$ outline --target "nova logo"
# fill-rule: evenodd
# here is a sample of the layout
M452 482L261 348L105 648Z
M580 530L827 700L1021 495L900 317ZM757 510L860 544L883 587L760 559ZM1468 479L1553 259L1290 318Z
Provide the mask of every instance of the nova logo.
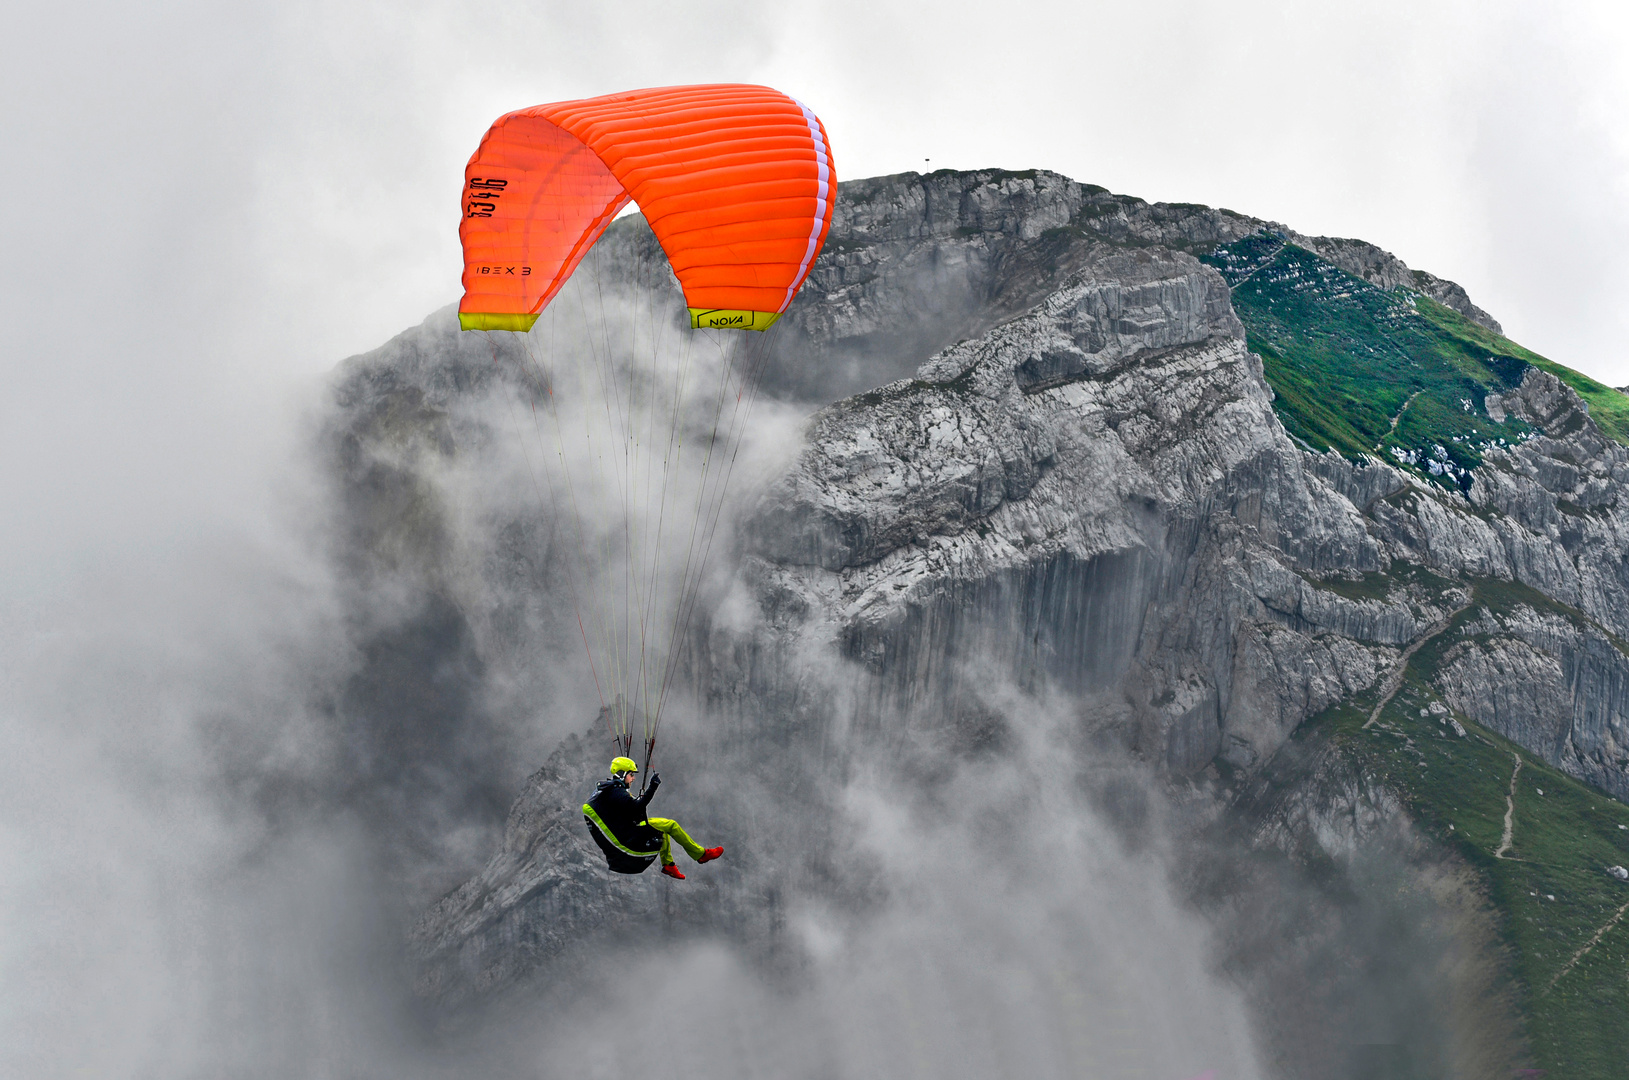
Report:
M779 317L777 313L730 309L703 309L691 308L690 312L692 328L726 328L763 331L776 322Z

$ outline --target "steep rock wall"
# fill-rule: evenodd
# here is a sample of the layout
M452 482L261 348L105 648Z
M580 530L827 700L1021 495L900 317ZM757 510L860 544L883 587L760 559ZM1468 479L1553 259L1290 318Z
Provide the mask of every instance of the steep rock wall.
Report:
M1435 582L1463 577L1518 580L1577 609L1601 628L1600 641L1500 630L1499 645L1468 641L1452 684L1465 711L1498 726L1512 709L1474 696L1491 671L1512 672L1545 722L1508 724L1512 737L1615 792L1621 783L1614 655L1625 627L1624 451L1599 436L1577 396L1540 371L1490 408L1526 417L1542 434L1487 459L1465 497L1384 464L1298 450L1276 419L1260 362L1247 350L1222 277L1190 256L1267 226L1229 211L1144 203L1049 174L988 172L878 178L843 185L830 241L768 354L767 390L816 404L801 455L757 500L727 590L709 595L687 650L685 673L713 714L694 751L781 769L845 771L881 745L931 776L950 759L1022 746L1023 726L1062 720L1069 746L1123 746L1170 777L1202 776L1216 763L1251 774L1270 761L1304 718L1383 679L1405 647L1450 613ZM459 642L471 661L442 679L506 685L510 702L548 694L557 683L523 663L540 638L568 624L552 521L518 512L485 523L497 543L471 544L456 488L497 436L471 402L516 396L521 355L456 332L445 312L345 370L335 424L359 583L391 583L388 618L370 605L361 632L386 645L390 632ZM528 781L489 866L426 913L413 937L428 994L452 1001L507 984L599 930L669 918L694 927L720 917L751 937L765 903L789 882L863 896L863 873L732 858L707 906L662 914L657 892L598 872L576 809L599 762L586 742L568 742ZM610 231L594 272L661 311L678 312L674 283L636 218ZM1296 238L1362 277L1416 288L1379 248ZM842 810L804 799L793 782L783 800L803 829L841 830ZM729 792L710 792L725 833L750 820L760 840L774 830ZM458 707L464 723L503 712L504 696L487 692ZM375 677L415 678L381 660Z
M955 701L978 696L977 685L1004 673L1032 691L1048 679L1075 693L1103 698L1135 747L1181 771L1202 767L1225 747L1245 764L1261 759L1305 716L1374 681L1385 651L1326 631L1343 626L1378 644L1398 644L1416 623L1407 605L1362 605L1317 589L1297 574L1380 570L1382 555L1353 506L1312 471L1276 422L1259 362L1246 351L1220 275L1179 251L1098 246L1082 254L1078 268L1027 314L930 358L916 377L830 407L813 420L805 456L765 497L749 529L749 546L774 585L760 605L767 628L791 592L807 621L769 631L828 641L869 674L868 708L955 715ZM744 696L783 700L774 666ZM727 661L715 666L727 701L743 698ZM742 651L728 633L711 647L725 657Z
M1446 701L1458 712L1528 748L1553 765L1624 800L1629 800L1629 656L1599 627L1553 612L1543 613L1523 604L1507 615L1485 613L1450 652L1436 682Z

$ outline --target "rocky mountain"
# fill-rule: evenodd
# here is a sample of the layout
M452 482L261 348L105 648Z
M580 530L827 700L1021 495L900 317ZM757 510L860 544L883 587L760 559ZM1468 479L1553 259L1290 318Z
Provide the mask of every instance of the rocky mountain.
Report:
M1625 995L1594 962L1620 946L1605 863L1626 863L1629 784L1629 451L1609 434L1617 406L1597 384L1513 345L1462 290L1361 241L1315 238L1223 209L1142 202L1044 171L885 176L843 184L828 245L764 357L763 394L808 417L787 467L741 493L728 550L681 647L695 718L665 764L690 778L673 814L706 814L732 853L686 893L606 874L577 810L606 756L600 740L568 737L526 781L486 865L429 907L410 933L420 992L450 1009L564 966L589 943L641 927L725 936L767 963L797 964L784 910L817 901L860 914L880 906L877 866L854 857L853 783L883 764L909 805L931 807L977 772L1040 755L1079 775L1073 793L1136 849L1154 813L1182 854L1173 878L1217 929L1220 963L1245 989L1275 1076L1484 1075L1533 1062L1597 1076L1629 1036L1605 1020ZM362 762L397 761L371 798L398 807L429 786L477 822L510 777L482 732L514 726L533 700L566 695L570 670L529 660L571 654L560 522L515 501L471 499L498 452L494 404L524 400L525 343L457 334L449 311L341 368L328 434L366 664L349 691ZM603 241L596 281L671 320L677 298L647 229L629 218ZM401 846L438 854L443 882L490 836L401 815ZM1541 862L1572 884L1542 909L1517 896ZM1552 790L1524 834L1513 761ZM1425 975L1377 960L1402 943L1431 962ZM1410 927L1367 953L1356 942L1387 918ZM1355 1009L1375 1019L1356 1050L1339 1019Z

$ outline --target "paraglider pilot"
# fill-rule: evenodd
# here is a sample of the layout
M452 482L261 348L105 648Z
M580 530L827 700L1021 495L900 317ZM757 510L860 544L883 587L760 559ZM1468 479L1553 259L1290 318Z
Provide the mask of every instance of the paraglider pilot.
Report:
M636 763L628 757L617 757L610 763L610 777L598 782L595 795L582 807L590 834L605 854L610 869L617 873L640 874L659 857L664 875L681 880L686 876L678 870L671 853L671 842L676 840L697 864L710 862L723 854L722 846L704 849L673 819L647 816L646 808L660 785L660 774L653 774L644 792L636 797L629 792L629 778L639 770Z

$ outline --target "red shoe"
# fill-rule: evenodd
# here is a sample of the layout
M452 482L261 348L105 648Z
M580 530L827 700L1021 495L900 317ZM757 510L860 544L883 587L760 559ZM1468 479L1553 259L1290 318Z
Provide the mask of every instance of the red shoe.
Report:
M697 862L703 864L721 857L724 849L720 846L704 850Z
M676 865L672 864L662 865L661 873L667 876L680 880L685 880L685 875L677 869Z

